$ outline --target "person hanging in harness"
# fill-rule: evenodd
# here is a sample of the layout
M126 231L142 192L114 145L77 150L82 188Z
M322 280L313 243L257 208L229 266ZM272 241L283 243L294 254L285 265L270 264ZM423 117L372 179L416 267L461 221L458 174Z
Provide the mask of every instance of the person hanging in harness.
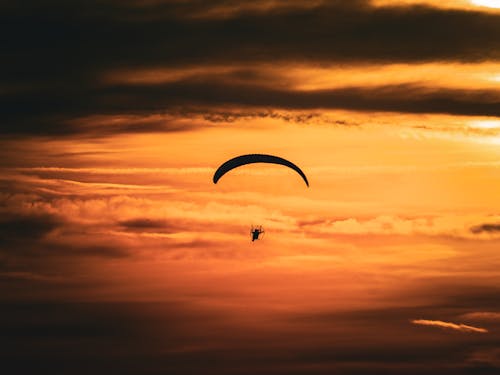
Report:
M251 231L252 241L252 242L259 239L259 236L264 233L262 226L258 226L260 227L252 227Z

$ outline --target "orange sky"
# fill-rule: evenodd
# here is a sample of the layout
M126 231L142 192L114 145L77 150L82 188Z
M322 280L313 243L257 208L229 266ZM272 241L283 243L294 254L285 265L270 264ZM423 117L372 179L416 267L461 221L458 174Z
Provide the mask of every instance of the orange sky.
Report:
M308 290L339 289L354 306L367 304L365 289L376 276L381 294L401 293L401 284L393 284L396 276L409 291L426 287L429 278L469 280L480 283L499 276L494 266L499 258L494 245L499 237L495 232L473 232L474 227L498 222L499 153L495 135L469 133L472 119L441 116L394 116L381 113L369 119L363 115L330 113L331 118L346 117L361 124L347 127L324 124L305 125L267 119L245 119L206 128L166 134L116 136L104 139L48 141L39 146L28 140L23 146L32 149L41 163L28 162L8 170L8 179L25 192L7 199L8 210L30 215L53 214L68 223L69 229L52 231L45 239L51 243L74 243L112 246L128 256L111 260L91 259L84 263L90 272L111 282L105 290L81 297L117 299L162 300L173 292L198 287L210 294L227 288L235 298L249 288L266 300L273 295L278 305L304 304L282 290L300 274L305 275L301 288ZM215 186L210 179L217 166L229 157L250 152L273 153L291 159L305 170L311 183L309 190L294 173L284 168L261 165L248 166L227 175ZM247 239L250 224L263 224L267 232L265 240L253 244ZM445 130L435 131L417 128L420 123ZM406 301L396 300L391 303L414 303L410 295ZM40 200L39 194L54 196L48 201ZM446 129L446 122L453 123L457 130ZM312 308L317 302L307 301L304 307ZM370 299L369 305L382 303ZM108 272L111 264L117 272ZM60 153L67 155L60 163ZM281 273L293 275L291 280Z
M46 3L54 22L67 32L54 35L32 5L32 28L49 41L40 55L36 33L9 45L9 63L0 93L7 103L0 141L1 179L0 262L1 318L12 340L11 354L25 344L21 327L27 326L28 349L19 350L57 373L89 359L83 353L105 353L105 360L130 358L134 365L124 374L147 368L150 373L304 373L430 373L462 374L482 369L492 374L499 370L500 284L500 54L498 2L439 1L305 2L260 1L251 5L237 1L214 2L110 1L85 6L67 31L63 16L67 9L57 2ZM258 163L232 171L214 185L211 178L220 163L247 152L279 155L297 164L309 178L309 189L293 170ZM25 62L25 50L39 58L24 79L11 74ZM250 226L262 225L266 232L262 241L250 242ZM4 5L9 20L18 22L24 10ZM66 55L74 56L74 67L57 68ZM87 36L75 44L69 36L74 29ZM60 350L62 359L54 360L53 353Z

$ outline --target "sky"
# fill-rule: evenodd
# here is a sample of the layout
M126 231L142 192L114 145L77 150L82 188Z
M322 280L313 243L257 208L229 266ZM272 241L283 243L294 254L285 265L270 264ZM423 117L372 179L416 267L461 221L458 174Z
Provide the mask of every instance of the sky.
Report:
M500 373L500 1L434 0L288 0L72 0L29 1L0 3L1 66L0 77L0 367L4 373L99 374L347 374L496 374ZM294 171L277 165L255 164L232 170L215 185L211 180L217 167L234 156L252 153L273 154L297 163L309 179L309 189ZM251 242L250 226L262 225L266 231L263 240Z

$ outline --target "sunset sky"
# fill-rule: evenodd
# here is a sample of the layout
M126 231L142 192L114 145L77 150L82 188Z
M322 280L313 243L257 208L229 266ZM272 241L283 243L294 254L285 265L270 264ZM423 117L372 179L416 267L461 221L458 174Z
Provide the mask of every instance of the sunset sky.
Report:
M7 374L236 374L310 375L432 374L500 374L500 1L489 0L253 0L33 0L0 2L1 67L0 72L0 372ZM211 179L217 167L230 158L251 152L282 156L298 165L309 178L309 189L295 172L281 166L254 164L229 172L215 185ZM250 226L262 225L267 233L261 241L251 242Z

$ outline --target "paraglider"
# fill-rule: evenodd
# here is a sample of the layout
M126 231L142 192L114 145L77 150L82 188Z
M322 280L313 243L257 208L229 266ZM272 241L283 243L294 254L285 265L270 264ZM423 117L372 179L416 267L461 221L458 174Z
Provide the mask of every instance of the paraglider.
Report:
M292 169L298 173L302 178L309 188L309 183L307 178L303 171L299 167L293 163L287 160L280 157L270 155L262 154L248 154L246 155L242 155L229 160L222 164L216 171L213 177L214 185L218 182L221 177L231 170L244 165L256 163L266 163L282 165Z
M303 171L295 164L283 158L277 156L262 154L248 154L235 157L221 164L214 174L213 179L214 184L217 184L221 177L233 169L249 164L258 163L265 163L282 165L286 167L290 168L300 175L304 182L309 188L309 183L307 178ZM252 242L263 238L261 236L265 233L261 226L252 226L250 231Z

